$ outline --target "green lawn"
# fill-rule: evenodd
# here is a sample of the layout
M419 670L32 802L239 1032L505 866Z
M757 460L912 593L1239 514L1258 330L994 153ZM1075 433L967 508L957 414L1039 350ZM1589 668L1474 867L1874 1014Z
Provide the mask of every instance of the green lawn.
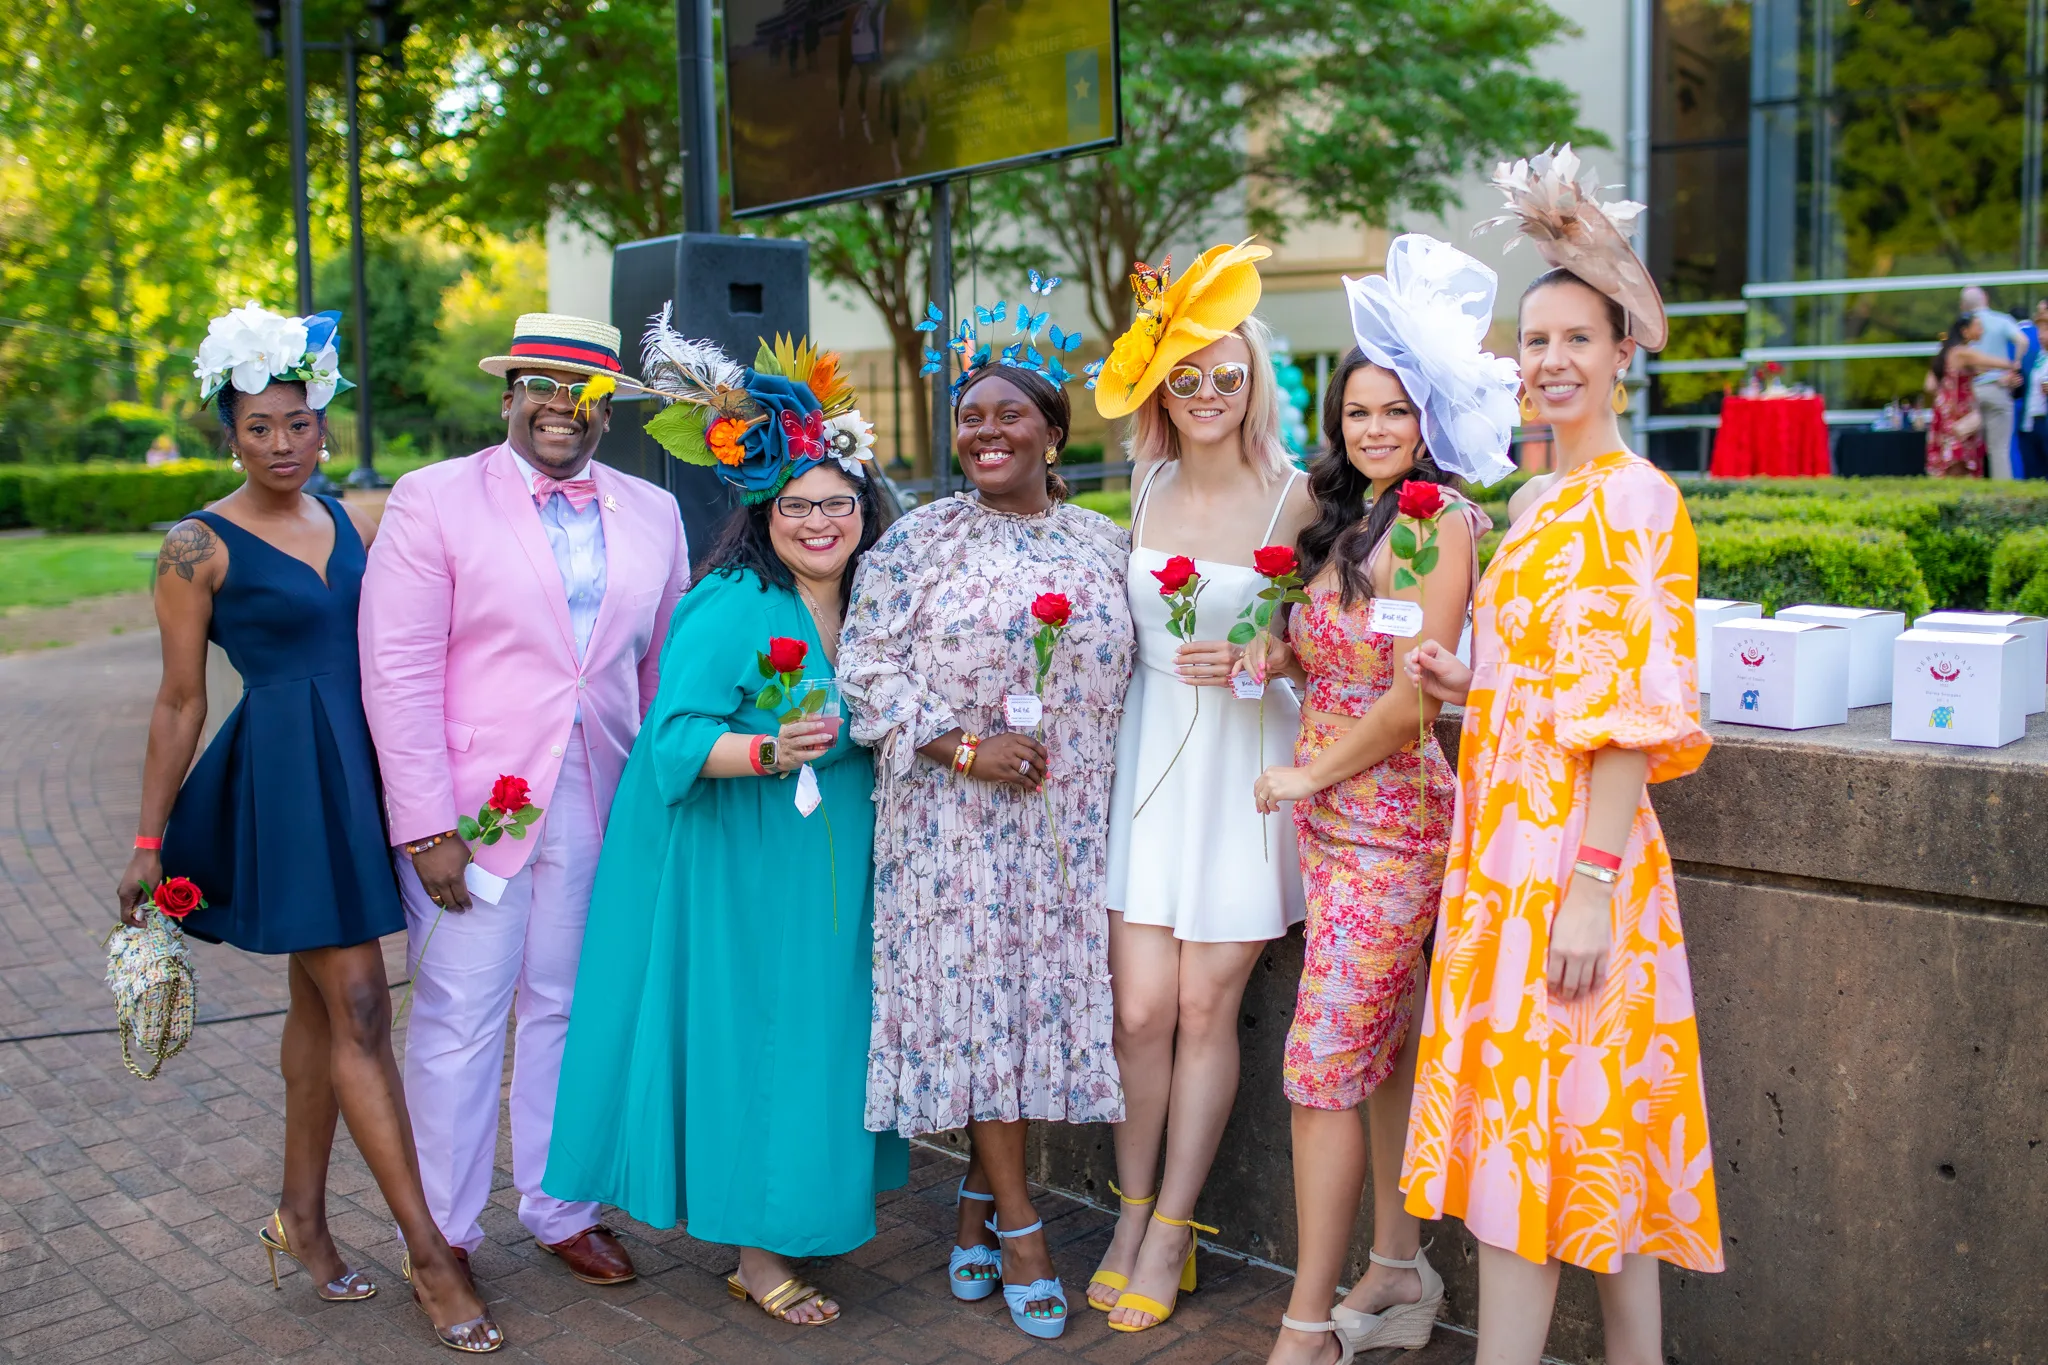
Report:
M145 590L151 585L152 565L137 558L138 552L154 553L162 542L161 534L60 535L0 538L0 611L19 606L55 606L83 598Z

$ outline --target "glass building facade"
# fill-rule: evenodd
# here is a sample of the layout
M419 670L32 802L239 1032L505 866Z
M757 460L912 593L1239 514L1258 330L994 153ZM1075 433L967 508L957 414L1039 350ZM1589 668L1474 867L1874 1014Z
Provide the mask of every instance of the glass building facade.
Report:
M1649 260L1673 312L1672 345L1651 363L1650 449L1661 462L1680 469L1702 467L1721 395L1756 365L1777 360L1790 380L1818 388L1840 420L1916 395L1936 338L1954 322L1962 276L1980 276L1995 306L2016 312L2048 292L2042 224L2044 83L2048 83L2048 0L1653 0L1649 113Z

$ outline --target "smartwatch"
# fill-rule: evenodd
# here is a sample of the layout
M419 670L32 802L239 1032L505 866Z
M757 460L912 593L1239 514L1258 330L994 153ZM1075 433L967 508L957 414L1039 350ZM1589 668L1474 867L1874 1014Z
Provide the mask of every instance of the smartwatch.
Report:
M759 763L765 774L773 772L776 767L778 755L778 739L774 736L764 736L760 742L758 750Z

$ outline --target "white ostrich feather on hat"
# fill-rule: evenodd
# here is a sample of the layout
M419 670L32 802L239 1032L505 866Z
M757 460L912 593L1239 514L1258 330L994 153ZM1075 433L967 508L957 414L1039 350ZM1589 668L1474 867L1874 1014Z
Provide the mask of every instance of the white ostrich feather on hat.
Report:
M1627 313L1629 334L1651 351L1661 350L1669 336L1662 299L1647 269L1627 240L1644 205L1630 200L1603 201L1597 177L1589 171L1581 177L1581 162L1568 143L1529 158L1498 165L1492 183L1506 195L1508 212L1477 225L1475 235L1501 225L1514 225L1550 266L1565 269L1620 305Z
M643 338L642 371L644 386L671 401L686 401L724 409L744 389L745 369L712 341L685 338L671 326L672 302L651 318Z

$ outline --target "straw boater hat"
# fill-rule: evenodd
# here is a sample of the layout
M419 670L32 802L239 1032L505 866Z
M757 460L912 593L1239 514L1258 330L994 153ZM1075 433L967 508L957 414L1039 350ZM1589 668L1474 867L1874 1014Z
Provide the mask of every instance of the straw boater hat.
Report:
M502 379L515 369L547 369L585 374L614 380L620 389L641 393L643 387L624 375L620 360L621 330L608 324L570 315L531 313L518 317L509 354L487 357L479 362L480 369Z
M1138 300L1137 315L1131 327L1117 340L1096 379L1096 405L1101 416L1108 419L1123 417L1140 408L1176 364L1237 328L1254 312L1262 292L1256 263L1270 256L1270 249L1247 241L1234 246L1220 244L1203 253L1179 280L1168 280L1165 267L1156 272L1140 264L1131 278Z

